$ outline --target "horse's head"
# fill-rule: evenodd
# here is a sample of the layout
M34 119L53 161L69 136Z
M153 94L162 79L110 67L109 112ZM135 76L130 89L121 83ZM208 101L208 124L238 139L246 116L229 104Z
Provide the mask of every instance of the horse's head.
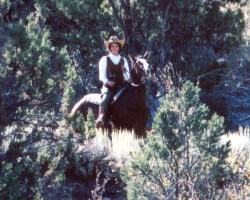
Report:
M131 62L131 73L130 71L131 76L131 80L132 84L136 85L140 85L144 84L146 78L150 76L151 74L150 66L146 59L147 55L147 53L143 56L134 57L130 55L129 55Z

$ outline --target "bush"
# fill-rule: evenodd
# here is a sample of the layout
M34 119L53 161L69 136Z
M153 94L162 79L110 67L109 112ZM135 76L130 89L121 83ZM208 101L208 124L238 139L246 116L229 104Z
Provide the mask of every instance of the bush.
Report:
M223 118L215 114L208 120L209 109L204 105L199 102L199 89L190 82L186 82L180 91L171 91L169 96L163 100L154 120L153 133L141 145L141 151L133 157L131 164L124 172L124 178L127 182L128 199L165 199L166 197L172 199L184 198L197 199L211 199L212 196L218 198L223 194L221 188L225 187L230 179L231 171L230 167L225 162L229 152L229 142L224 145L219 145L220 136L224 133Z
M86 119L84 119L84 118L81 114L77 114L76 116L72 118L71 123L72 126L74 131L80 133L81 135L81 140L83 140L90 139L96 136L96 128L94 115L92 110L90 109L89 108Z

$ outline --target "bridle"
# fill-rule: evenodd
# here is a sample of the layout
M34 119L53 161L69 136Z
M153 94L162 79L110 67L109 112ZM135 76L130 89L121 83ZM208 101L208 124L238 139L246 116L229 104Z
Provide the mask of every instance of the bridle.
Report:
M133 66L131 70L130 71L134 70L136 74L137 75L142 76L141 81L140 83L135 83L133 82L133 78L131 74L131 78L132 78L130 82L131 86L135 87L139 87L143 85L145 85L145 73L146 75L144 68L143 70L140 66L144 64L138 60L135 60L137 61L133 63Z

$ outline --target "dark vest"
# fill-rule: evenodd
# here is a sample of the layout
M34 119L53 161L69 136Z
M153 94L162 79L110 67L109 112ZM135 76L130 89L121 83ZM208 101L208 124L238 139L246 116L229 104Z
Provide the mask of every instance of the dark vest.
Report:
M116 83L116 87L117 87L121 86L124 82L124 80L122 66L124 66L124 59L122 56L118 64L117 65L113 63L110 57L108 55L107 57L107 77L109 81L114 81Z

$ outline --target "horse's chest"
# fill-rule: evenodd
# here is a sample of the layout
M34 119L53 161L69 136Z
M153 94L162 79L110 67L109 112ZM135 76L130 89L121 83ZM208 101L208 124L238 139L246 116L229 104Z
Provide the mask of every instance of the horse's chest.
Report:
M140 88L140 90L137 90L129 88L126 94L118 101L112 106L111 111L112 120L114 123L116 127L134 128L138 124L144 124L147 117L146 97L145 93L144 88Z
M112 115L115 121L116 121L119 123L121 123L126 122L130 124L134 124L135 122L140 120L144 115L145 114L147 109L145 101L145 99L141 99L134 97L134 98L120 104L117 104L116 107L114 107L112 111Z

